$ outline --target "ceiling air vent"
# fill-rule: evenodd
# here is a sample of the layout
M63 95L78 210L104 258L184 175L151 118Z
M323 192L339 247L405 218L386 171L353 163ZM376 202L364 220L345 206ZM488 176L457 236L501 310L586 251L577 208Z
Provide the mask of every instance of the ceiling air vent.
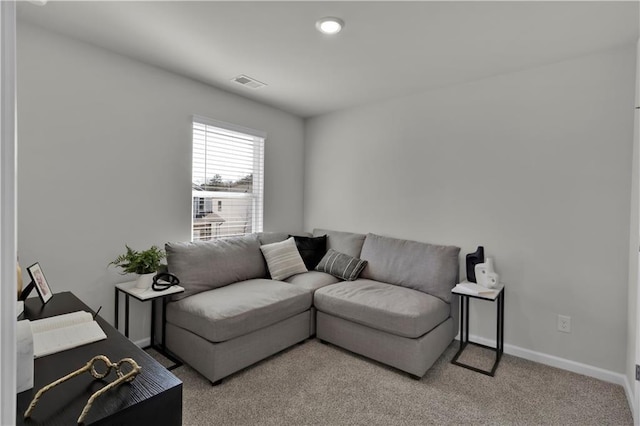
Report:
M246 87L253 89L257 89L266 86L266 84L256 80L252 78L245 75L240 75L235 77L231 80Z

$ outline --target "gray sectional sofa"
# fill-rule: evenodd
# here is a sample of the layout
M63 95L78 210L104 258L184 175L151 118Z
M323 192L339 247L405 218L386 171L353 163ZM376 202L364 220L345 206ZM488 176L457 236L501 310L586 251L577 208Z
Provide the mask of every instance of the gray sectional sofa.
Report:
M263 233L206 242L170 243L166 245L168 270L179 277L185 292L176 296L166 307L166 345L168 349L215 384L227 376L314 335L322 340L402 370L416 377L422 377L454 338L456 331L450 291L458 280L458 247L433 245L379 236L315 229L313 236L326 235L326 248L366 260L367 265L355 281L344 281L330 274L313 270L291 276L283 281L272 280L259 246L286 240L290 235L283 233Z

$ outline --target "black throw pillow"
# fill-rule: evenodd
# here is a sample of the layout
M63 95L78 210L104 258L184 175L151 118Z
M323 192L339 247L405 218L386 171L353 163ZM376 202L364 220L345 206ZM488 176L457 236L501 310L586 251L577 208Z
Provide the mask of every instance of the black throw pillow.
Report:
M313 270L326 253L326 245L327 235L317 237L313 237L293 236L297 247L305 265L308 270Z

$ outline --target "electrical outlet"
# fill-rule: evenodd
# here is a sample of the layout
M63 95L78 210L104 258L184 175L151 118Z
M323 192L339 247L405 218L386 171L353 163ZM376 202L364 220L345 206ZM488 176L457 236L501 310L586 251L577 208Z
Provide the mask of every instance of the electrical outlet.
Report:
M562 332L569 333L571 332L571 319L569 316L559 315L557 317L557 329Z

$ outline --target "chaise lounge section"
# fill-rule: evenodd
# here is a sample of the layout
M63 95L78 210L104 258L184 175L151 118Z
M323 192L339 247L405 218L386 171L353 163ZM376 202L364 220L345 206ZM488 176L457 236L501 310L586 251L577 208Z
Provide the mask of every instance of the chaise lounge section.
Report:
M179 277L186 290L167 305L166 344L168 349L215 384L222 378L308 338L310 334L312 291L280 281L268 279L264 259L261 253L259 236L256 234L210 242L172 243L166 245L169 271Z
M368 262L359 279L351 282L341 282L318 289L314 296L314 304L317 311L317 337L323 340L404 371L418 378L422 377L455 337L456 329L451 307L451 290L457 281L459 247L440 246L367 234L360 257Z

